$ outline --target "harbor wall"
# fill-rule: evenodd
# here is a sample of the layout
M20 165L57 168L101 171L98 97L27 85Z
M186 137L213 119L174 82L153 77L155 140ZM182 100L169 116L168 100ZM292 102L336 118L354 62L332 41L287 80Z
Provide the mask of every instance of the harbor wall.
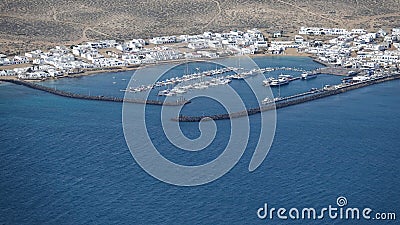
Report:
M31 82L13 79L0 79L0 81L12 83L25 86L34 89L42 91L56 95L64 97L79 99L88 100L104 101L115 102L126 102L140 104L158 105L175 106L186 104L191 101L182 100L174 102L167 102L155 100L135 99L127 99L115 97L103 96L96 96L79 94L55 89L55 88L48 87L38 84Z

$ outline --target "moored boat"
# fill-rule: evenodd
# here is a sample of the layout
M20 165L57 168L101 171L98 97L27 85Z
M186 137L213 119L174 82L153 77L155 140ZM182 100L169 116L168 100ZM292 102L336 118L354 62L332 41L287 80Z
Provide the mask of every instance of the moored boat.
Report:
M263 85L268 86L269 86L272 81L276 79L271 77L269 78L268 78L265 80L263 80Z
M278 86L285 85L289 84L289 80L286 78L277 78L279 79L275 79L271 81L269 85L272 86Z

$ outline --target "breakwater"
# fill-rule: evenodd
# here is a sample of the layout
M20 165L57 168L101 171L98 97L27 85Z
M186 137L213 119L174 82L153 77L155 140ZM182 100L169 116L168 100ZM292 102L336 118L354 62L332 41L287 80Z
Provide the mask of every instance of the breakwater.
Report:
M325 68L320 68L315 70L310 73L315 74L327 74L339 76L344 76L355 75L359 73L360 71L361 70L356 70L347 68L337 67L323 67Z
M55 89L55 88L48 87L31 82L13 79L0 79L2 81L16 84L25 86L34 89L42 91L56 95L64 97L79 99L88 100L104 101L115 102L126 102L138 104L160 105L171 106L177 106L186 104L191 102L183 99L172 102L167 102L155 100L137 99L127 99L115 97L103 96L96 96L79 94Z
M388 76L372 79L374 80L365 81L352 84L348 84L338 88L334 88L325 90L322 90L311 95L297 95L303 97L298 97L292 98L290 97L284 98L288 100L281 100L273 104L268 105L261 107L252 108L247 110L238 112L205 116L187 116L181 115L178 117L172 119L173 121L186 122L198 122L202 120L219 120L230 119L252 115L263 112L271 110L278 109L311 101L343 93L360 88L400 78L400 74L394 74Z

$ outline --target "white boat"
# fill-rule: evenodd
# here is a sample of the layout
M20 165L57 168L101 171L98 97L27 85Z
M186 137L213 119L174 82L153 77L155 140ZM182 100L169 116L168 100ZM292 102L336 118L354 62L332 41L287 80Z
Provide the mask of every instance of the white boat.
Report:
M301 74L301 78L305 80L315 78L318 76L314 73L305 73L307 72Z
M225 85L230 83L232 81L229 79L223 79L222 81L221 79L221 84Z
M159 96L163 96L169 93L171 91L167 90L163 90L158 93Z
M279 78L281 78L290 79L294 77L292 75L288 75L282 74L277 77Z
M269 78L268 78L265 80L263 80L263 84L266 86L269 86L272 81L276 79L271 77Z
M289 80L286 78L278 78L280 79L275 79L271 81L269 85L272 86L279 86L289 84Z
M187 91L181 88L177 88L177 89L173 91L178 94L183 94L187 92Z
M199 84L201 85L197 85L193 88L198 89L205 89L209 87L203 84Z
M267 104L275 102L274 101L274 100L267 97L262 101L262 104L266 105Z
M219 85L218 81L212 81L210 84L210 86L218 86Z
M245 75L241 74L236 74L231 76L232 79L236 79L240 80L241 79L245 79Z

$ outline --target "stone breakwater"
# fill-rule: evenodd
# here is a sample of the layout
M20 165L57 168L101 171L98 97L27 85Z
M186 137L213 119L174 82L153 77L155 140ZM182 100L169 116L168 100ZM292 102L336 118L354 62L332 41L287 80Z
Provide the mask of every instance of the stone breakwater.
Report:
M113 102L126 102L138 104L160 105L171 106L177 106L186 104L191 102L184 100L180 100L173 102L167 102L154 100L138 99L127 99L115 97L103 96L99 96L85 95L59 90L34 83L20 80L14 80L0 79L2 81L12 83L19 85L23 85L30 88L42 91L56 95L64 97L79 99L88 100L106 101Z
M173 121L182 122L198 122L202 120L219 120L230 119L252 115L266 111L277 109L299 104L311 101L346 92L360 88L400 78L400 74L394 74L392 75L372 80L366 81L344 86L336 89L329 90L325 90L321 92L311 95L289 100L276 102L276 103L261 107L253 108L243 111L231 113L221 114L206 116L187 116L181 115L178 117L172 119Z

